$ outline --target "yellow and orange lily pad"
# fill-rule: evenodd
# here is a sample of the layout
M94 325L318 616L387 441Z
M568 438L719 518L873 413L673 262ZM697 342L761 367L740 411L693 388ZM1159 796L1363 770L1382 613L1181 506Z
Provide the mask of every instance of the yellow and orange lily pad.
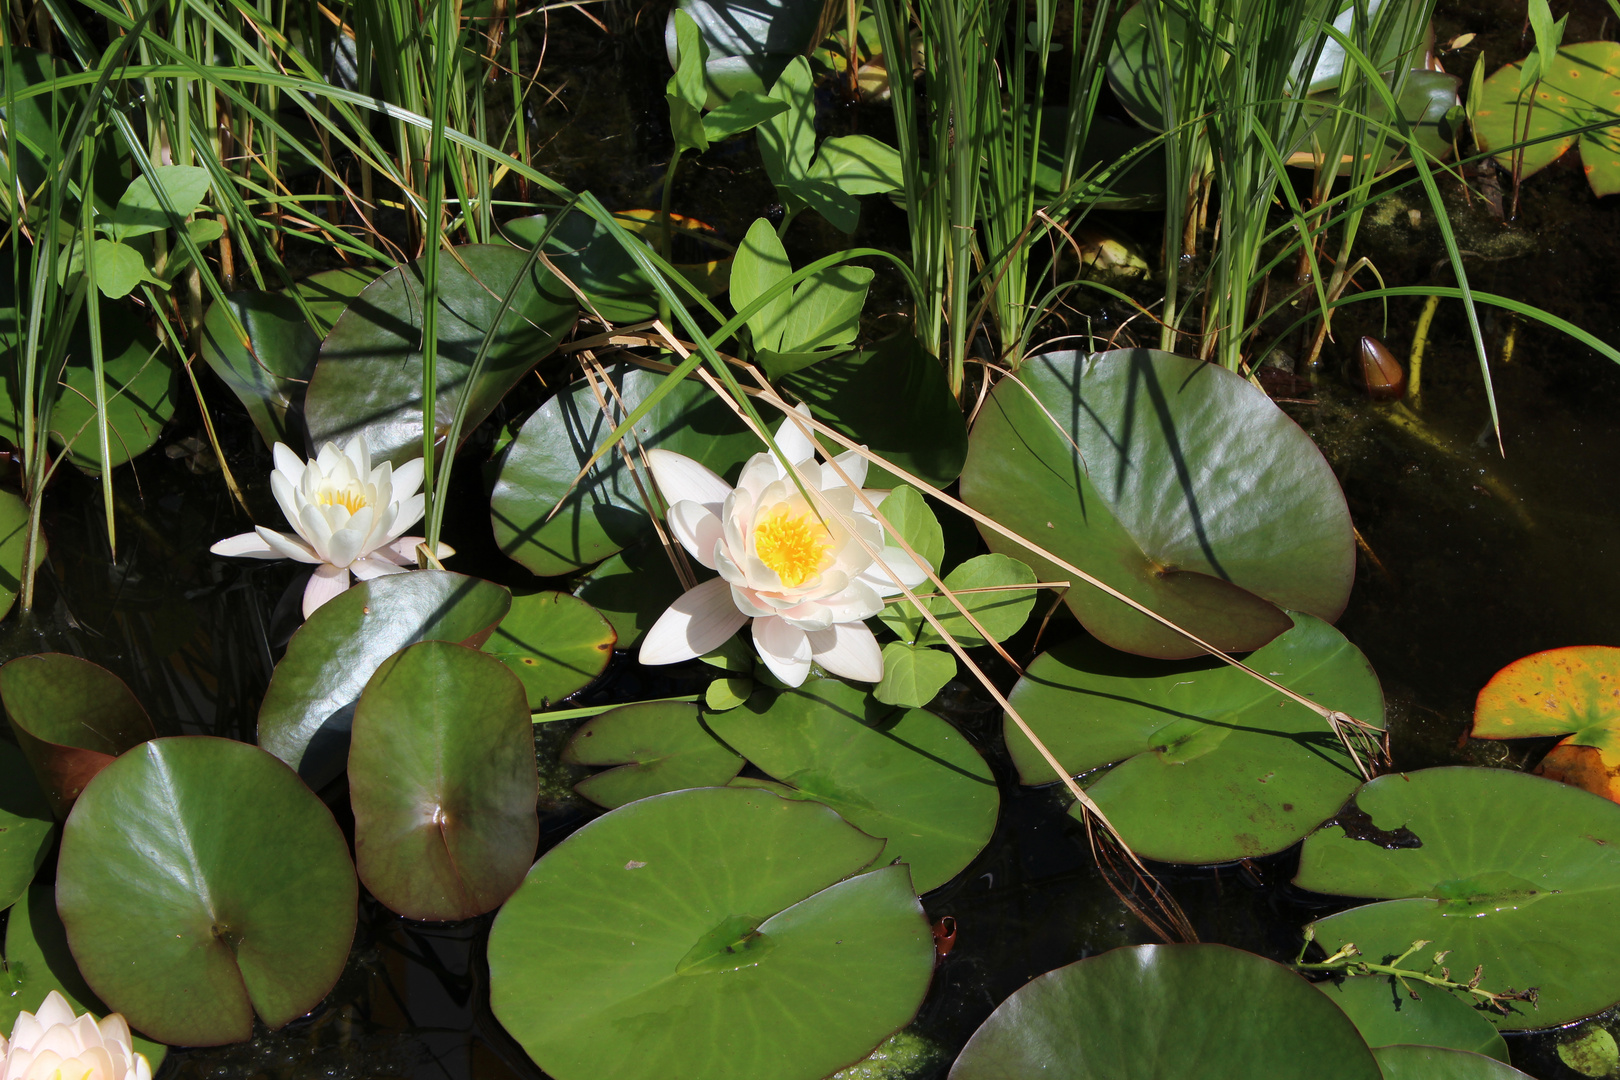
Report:
M1547 754L1535 771L1542 776L1582 788L1620 803L1620 648L1605 646L1575 646L1544 651L1517 660L1494 675L1478 696L1471 734L1476 738L1499 739L1562 735L1567 736Z

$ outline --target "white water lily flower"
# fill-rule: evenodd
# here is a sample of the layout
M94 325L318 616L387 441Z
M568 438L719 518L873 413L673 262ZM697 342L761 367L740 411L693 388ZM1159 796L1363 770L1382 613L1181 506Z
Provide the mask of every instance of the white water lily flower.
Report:
M134 1051L130 1027L120 1014L114 1013L98 1022L90 1013L76 1016L71 1005L58 991L50 991L37 1013L21 1012L16 1019L10 1041L0 1034L0 1080L150 1080L151 1072L147 1058Z
M416 564L415 550L424 538L400 535L424 516L425 496L419 492L424 473L422 458L412 459L395 471L387 461L373 469L364 436L358 434L342 450L328 441L315 458L305 463L290 448L278 442L273 449L275 468L270 477L273 494L296 534L291 536L262 527L218 542L209 550L216 555L271 559L289 559L315 566L302 600L304 618L351 585L351 576L363 580L399 573ZM442 559L455 553L448 545L439 544L436 555Z
M673 603L647 633L640 647L640 662L651 665L675 663L711 652L751 619L755 647L770 670L788 686L802 685L813 660L830 673L866 683L882 679L882 653L865 621L882 610L886 598L901 591L896 578L910 588L926 580L926 572L897 546L886 545L883 528L829 464L817 465L814 446L796 426L786 420L776 434L776 443L801 474L806 489L819 489L825 501L819 513L772 453L755 454L745 465L735 489L700 463L671 451L649 449L648 462L669 507L667 518L671 530L692 557L721 576L694 587ZM868 462L853 450L835 458L838 465L856 486L864 483ZM875 506L888 492L866 491ZM882 560L876 563L857 536Z

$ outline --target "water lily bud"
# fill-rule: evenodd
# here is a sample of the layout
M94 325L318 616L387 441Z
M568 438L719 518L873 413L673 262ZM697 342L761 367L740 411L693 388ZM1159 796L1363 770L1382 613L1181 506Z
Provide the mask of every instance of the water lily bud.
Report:
M0 1080L150 1080L151 1072L147 1058L135 1052L128 1023L116 1012L98 1022L92 1014L75 1015L72 1007L60 993L52 990L36 1013L20 1012L9 1040L0 1035Z
M1369 397L1378 401L1392 401L1404 396L1407 383L1406 372L1400 363L1380 341L1372 337L1361 337L1360 342L1360 361L1361 385Z

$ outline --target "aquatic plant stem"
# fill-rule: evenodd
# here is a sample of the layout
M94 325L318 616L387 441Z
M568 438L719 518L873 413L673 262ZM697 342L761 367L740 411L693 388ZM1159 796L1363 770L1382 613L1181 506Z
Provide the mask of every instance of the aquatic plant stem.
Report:
M534 724L548 723L554 721L593 717L625 706L629 702L619 702L610 704L585 707L564 710L538 711L531 714L531 719ZM691 703L704 701L704 694L691 694L638 701L633 704L680 703Z
M1408 386L1407 395L1412 409L1417 412L1421 407L1421 385L1422 365L1430 328L1441 299L1439 295L1432 295L1427 298L1421 311L1414 330L1413 339L1408 358Z
M1310 963L1304 960L1305 954L1314 939L1314 928L1306 926L1304 943L1292 966L1299 970L1363 976L1382 975L1395 978L1415 1000L1418 995L1406 984L1408 980L1417 981L1447 991L1467 994L1505 1015L1510 1011L1505 1002L1522 1001L1535 1004L1539 992L1535 987L1522 991L1491 992L1480 988L1484 965L1477 966L1471 978L1465 982L1451 979L1449 968L1441 966L1450 949L1435 953L1429 966L1422 971L1400 967L1402 963L1413 954L1434 943L1428 940L1415 940L1406 951L1384 963L1376 963L1360 958L1360 951L1354 943L1348 943L1322 962ZM1435 966L1440 966L1441 974L1437 976L1429 973Z

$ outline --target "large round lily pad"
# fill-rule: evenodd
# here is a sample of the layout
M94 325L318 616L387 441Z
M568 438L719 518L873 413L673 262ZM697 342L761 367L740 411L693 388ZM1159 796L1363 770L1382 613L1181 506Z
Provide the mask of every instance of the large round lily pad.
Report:
M647 796L688 788L724 785L740 772L744 761L704 726L698 705L684 702L639 702L597 716L577 730L563 753L563 760L571 764L616 766L585 778L574 787L577 792L598 805L614 808Z
M544 591L512 597L511 608L484 646L484 651L504 662L524 685L530 710L540 710L584 688L603 672L610 660L617 637L607 619L586 602L566 593Z
M358 875L367 888L389 908L411 919L448 921L471 918L496 908L517 888L533 859L539 833L537 812L538 780L532 725L522 684L498 659L454 642L422 641L392 655L377 668L356 705L348 765Z
M574 489L569 488L581 468L630 411L647 398L666 376L623 365L609 370L622 406L598 383L612 415L608 419L588 383L582 380L549 400L529 418L504 454L491 498L491 516L497 541L504 552L539 576L563 574L606 558L654 533L636 480L628 474L618 447L602 456ZM624 445L635 455L635 446L667 449L695 459L726 478L734 480L743 462L765 447L705 385L695 380L682 380L633 428ZM638 459L637 467L648 498L653 497L650 475ZM562 509L546 520L566 494Z
M1482 150L1494 151L1499 162L1512 170L1517 157L1519 176L1529 176L1549 165L1578 143L1584 173L1596 196L1620 192L1620 42L1601 40L1567 45L1557 51L1554 62L1531 85L1520 88L1523 62L1508 64L1484 81L1480 98L1471 112L1474 136ZM1614 126L1575 134L1590 124L1614 120ZM1509 147L1530 140L1538 140L1515 151Z
M707 716L710 728L738 753L791 790L792 796L826 803L867 834L887 840L882 861L900 860L909 865L917 890L922 893L944 884L962 870L989 842L999 811L999 794L993 775L978 751L947 722L921 709L893 710L876 723L868 722L869 695L835 678L809 679L800 689L756 692L743 707Z
M611 625L617 636L617 648L635 650L643 636L664 612L684 591L666 550L654 537L636 544L606 559L587 573L576 588L576 595L591 604Z
M130 317L118 304L103 301L101 314L102 382L108 430L105 466L115 468L153 447L175 410L173 391L175 368L173 357L144 322ZM62 377L64 387L51 415L51 436L73 464L89 475L99 475L104 465L95 403L96 377L91 358L88 320L78 324L69 342L69 358Z
M19 657L0 667L0 697L17 738L54 812L64 818L85 785L118 755L156 734L147 713L121 679L95 663L63 653L45 653Z
M1298 974L1264 958L1220 945L1150 945L1115 949L1038 976L1003 1002L974 1034L951 1069L950 1080L1015 1080L1036 1076L1057 1080L1253 1080L1381 1080L1378 1066L1351 1021Z
M1528 1075L1499 1060L1477 1053L1424 1045L1393 1045L1377 1048L1374 1053L1382 1072L1383 1080L1529 1080Z
M996 387L975 424L961 481L962 496L971 506L1228 652L1254 650L1288 629L1281 607L1335 620L1347 601L1354 571L1354 544L1346 503L1334 475L1309 437L1256 388L1219 366L1150 350L1121 350L1095 354L1063 352L1034 357ZM1190 641L1082 582L1075 582L1065 599L1088 630L1113 647L1152 656L1183 658L1200 654ZM1042 580L1066 580L1070 574L987 529L989 547L1030 563Z
M1404 953L1415 940L1431 941L1425 952L1449 950L1445 965L1463 979L1482 966L1482 987L1496 992L1538 990L1536 1005L1519 1002L1508 1016L1488 1014L1503 1030L1550 1027L1592 1014L1620 999L1620 923L1614 916L1620 901L1620 806L1570 786L1507 770L1451 767L1382 776L1361 789L1350 808L1305 840L1296 884L1314 891L1382 900L1315 922L1316 940L1330 952L1349 942L1371 959Z
M57 903L77 965L96 994L152 1038L171 1044L212 1045L251 1038L255 1016L274 1029L314 1008L340 975L356 926L357 883L345 840L328 810L285 765L252 745L210 737L179 737L146 742L105 768L81 795L65 826L57 874Z
M1076 775L1118 762L1088 786L1088 792L1134 850L1146 857L1174 862L1213 863L1280 852L1334 814L1361 782L1339 739L1317 714L1281 696L1243 672L1213 659L1167 663L1126 656L1083 638L1055 648L1032 663L1008 700L1065 767ZM1378 681L1365 657L1330 625L1309 616L1295 615L1296 626L1246 659L1249 666L1322 703L1375 725L1383 725L1384 704ZM1024 784L1053 782L1052 769L1009 717L1004 724L1005 739Z
M443 571L421 570L361 582L322 606L294 633L265 693L258 719L259 744L294 768L317 789L340 775L346 764L349 734L355 704L368 680L384 660L405 646L422 640L442 640L477 646L485 641L508 610L511 597L504 588L485 581Z
M1363 976L1314 984L1347 1014L1370 1047L1410 1044L1457 1049L1486 1055L1505 1062L1509 1057L1507 1045L1496 1027L1471 1005L1441 989L1410 981L1404 985L1389 977Z
M564 286L539 262L525 271L526 255L508 246L470 245L449 249L439 261L435 422L435 438L444 438L486 335L492 337L481 372L474 381L461 434L464 440L526 372L553 349L577 318L577 307ZM420 350L424 293L421 264L395 267L364 288L325 337L305 398L305 417L315 446L331 440L340 444L363 432L375 460L389 459L396 465L421 454L423 366ZM514 299L497 327L496 318L509 291Z
M491 1004L496 1016L542 1069L558 1080L664 1080L672 1076L709 1080L816 1080L863 1057L913 1016L927 989L933 966L932 936L903 866L864 872L883 847L818 803L784 800L760 791L705 787L641 799L592 821L546 854L497 916L489 940Z
M246 291L228 294L223 298L249 337L245 344L232 326L226 308L217 301L210 306L203 322L198 351L213 370L241 401L266 445L280 442L302 450L305 435L289 419L289 411L302 399L304 388L313 372L321 342L293 298L283 293Z
M1517 660L1495 674L1478 696L1471 733L1475 738L1500 739L1560 735L1567 736L1544 757L1536 772L1620 802L1620 648L1605 646L1577 646L1544 651Z

